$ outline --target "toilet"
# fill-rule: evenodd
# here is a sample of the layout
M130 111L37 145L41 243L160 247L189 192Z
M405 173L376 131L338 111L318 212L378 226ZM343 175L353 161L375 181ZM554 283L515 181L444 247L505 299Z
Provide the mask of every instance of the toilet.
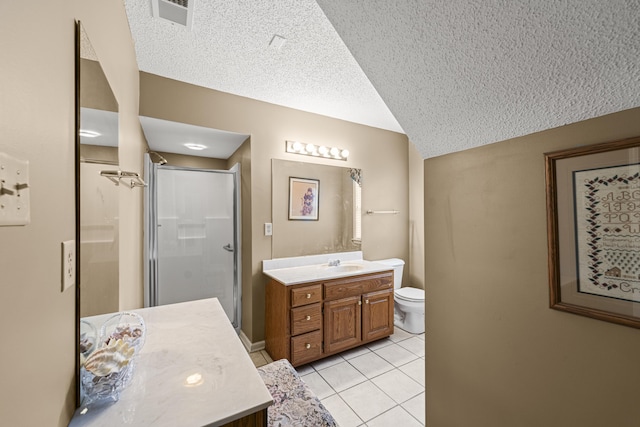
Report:
M423 289L408 287L402 287L402 282L403 270L405 262L401 259L395 258L379 260L373 262L390 266L394 271L394 325L408 332L415 334L425 333L425 293Z

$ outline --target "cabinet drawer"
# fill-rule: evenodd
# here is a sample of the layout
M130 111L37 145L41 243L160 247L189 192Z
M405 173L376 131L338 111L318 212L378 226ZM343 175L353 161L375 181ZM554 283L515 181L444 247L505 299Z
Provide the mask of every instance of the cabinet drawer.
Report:
M391 289L393 286L393 272L382 272L384 273L361 277L353 277L325 284L325 299L330 300L360 295L364 293L381 290Z
M322 311L320 302L309 305L291 309L291 334L295 335L320 329L322 322Z
M294 365L298 365L315 359L321 356L322 352L322 331L315 331L291 338L291 363Z
M322 285L318 284L318 285L307 286L305 287L295 288L291 290L291 306L294 307L320 302L322 299Z

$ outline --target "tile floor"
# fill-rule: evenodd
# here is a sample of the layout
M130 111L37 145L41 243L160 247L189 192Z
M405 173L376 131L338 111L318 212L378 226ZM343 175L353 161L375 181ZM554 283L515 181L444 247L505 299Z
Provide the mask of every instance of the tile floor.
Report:
M296 368L301 377L320 399L341 427L380 427L394 425L408 427L425 425L425 347L424 334L414 335L395 327L395 333L390 337ZM272 361L265 350L251 353L251 357L257 367Z

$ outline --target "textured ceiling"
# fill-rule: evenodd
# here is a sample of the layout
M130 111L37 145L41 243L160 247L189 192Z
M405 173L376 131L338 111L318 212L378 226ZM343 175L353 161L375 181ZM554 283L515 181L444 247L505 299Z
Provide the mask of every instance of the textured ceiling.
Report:
M630 108L640 106L640 0L404 0L400 1L374 0L346 1L342 0L256 0L248 1L194 0L194 22L192 31L152 18L149 0L125 0L140 70L234 94L407 134L424 158L454 152ZM280 50L268 46L275 34L287 39Z
M401 128L314 0L261 0L239 1L217 0L192 0L194 7L192 30L152 17L151 0L126 0L125 4L140 70L173 79L267 102L399 132ZM274 34L286 38L285 44L279 49L269 46Z
M419 0L408 1L362 0L358 1L318 0L319 4L407 134L425 158L462 150L635 107L640 106L640 0Z

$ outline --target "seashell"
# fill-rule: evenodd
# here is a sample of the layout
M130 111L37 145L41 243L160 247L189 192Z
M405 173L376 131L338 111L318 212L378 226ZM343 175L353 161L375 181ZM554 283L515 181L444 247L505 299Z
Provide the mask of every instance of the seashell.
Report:
M143 332L140 327L133 327L129 325L117 325L115 329L107 339L105 343L108 344L115 340L122 340L133 345L136 345L138 340L142 336Z
M108 344L112 341L121 339L133 346L135 349L136 353L140 352L145 340L145 323L143 317L136 313L132 312L120 312L115 314L105 321L100 329L99 340L103 345Z
M97 350L87 358L84 364L84 368L96 376L101 377L106 376L112 373L118 372L130 362L136 350L128 343L122 340L110 341L107 346Z

